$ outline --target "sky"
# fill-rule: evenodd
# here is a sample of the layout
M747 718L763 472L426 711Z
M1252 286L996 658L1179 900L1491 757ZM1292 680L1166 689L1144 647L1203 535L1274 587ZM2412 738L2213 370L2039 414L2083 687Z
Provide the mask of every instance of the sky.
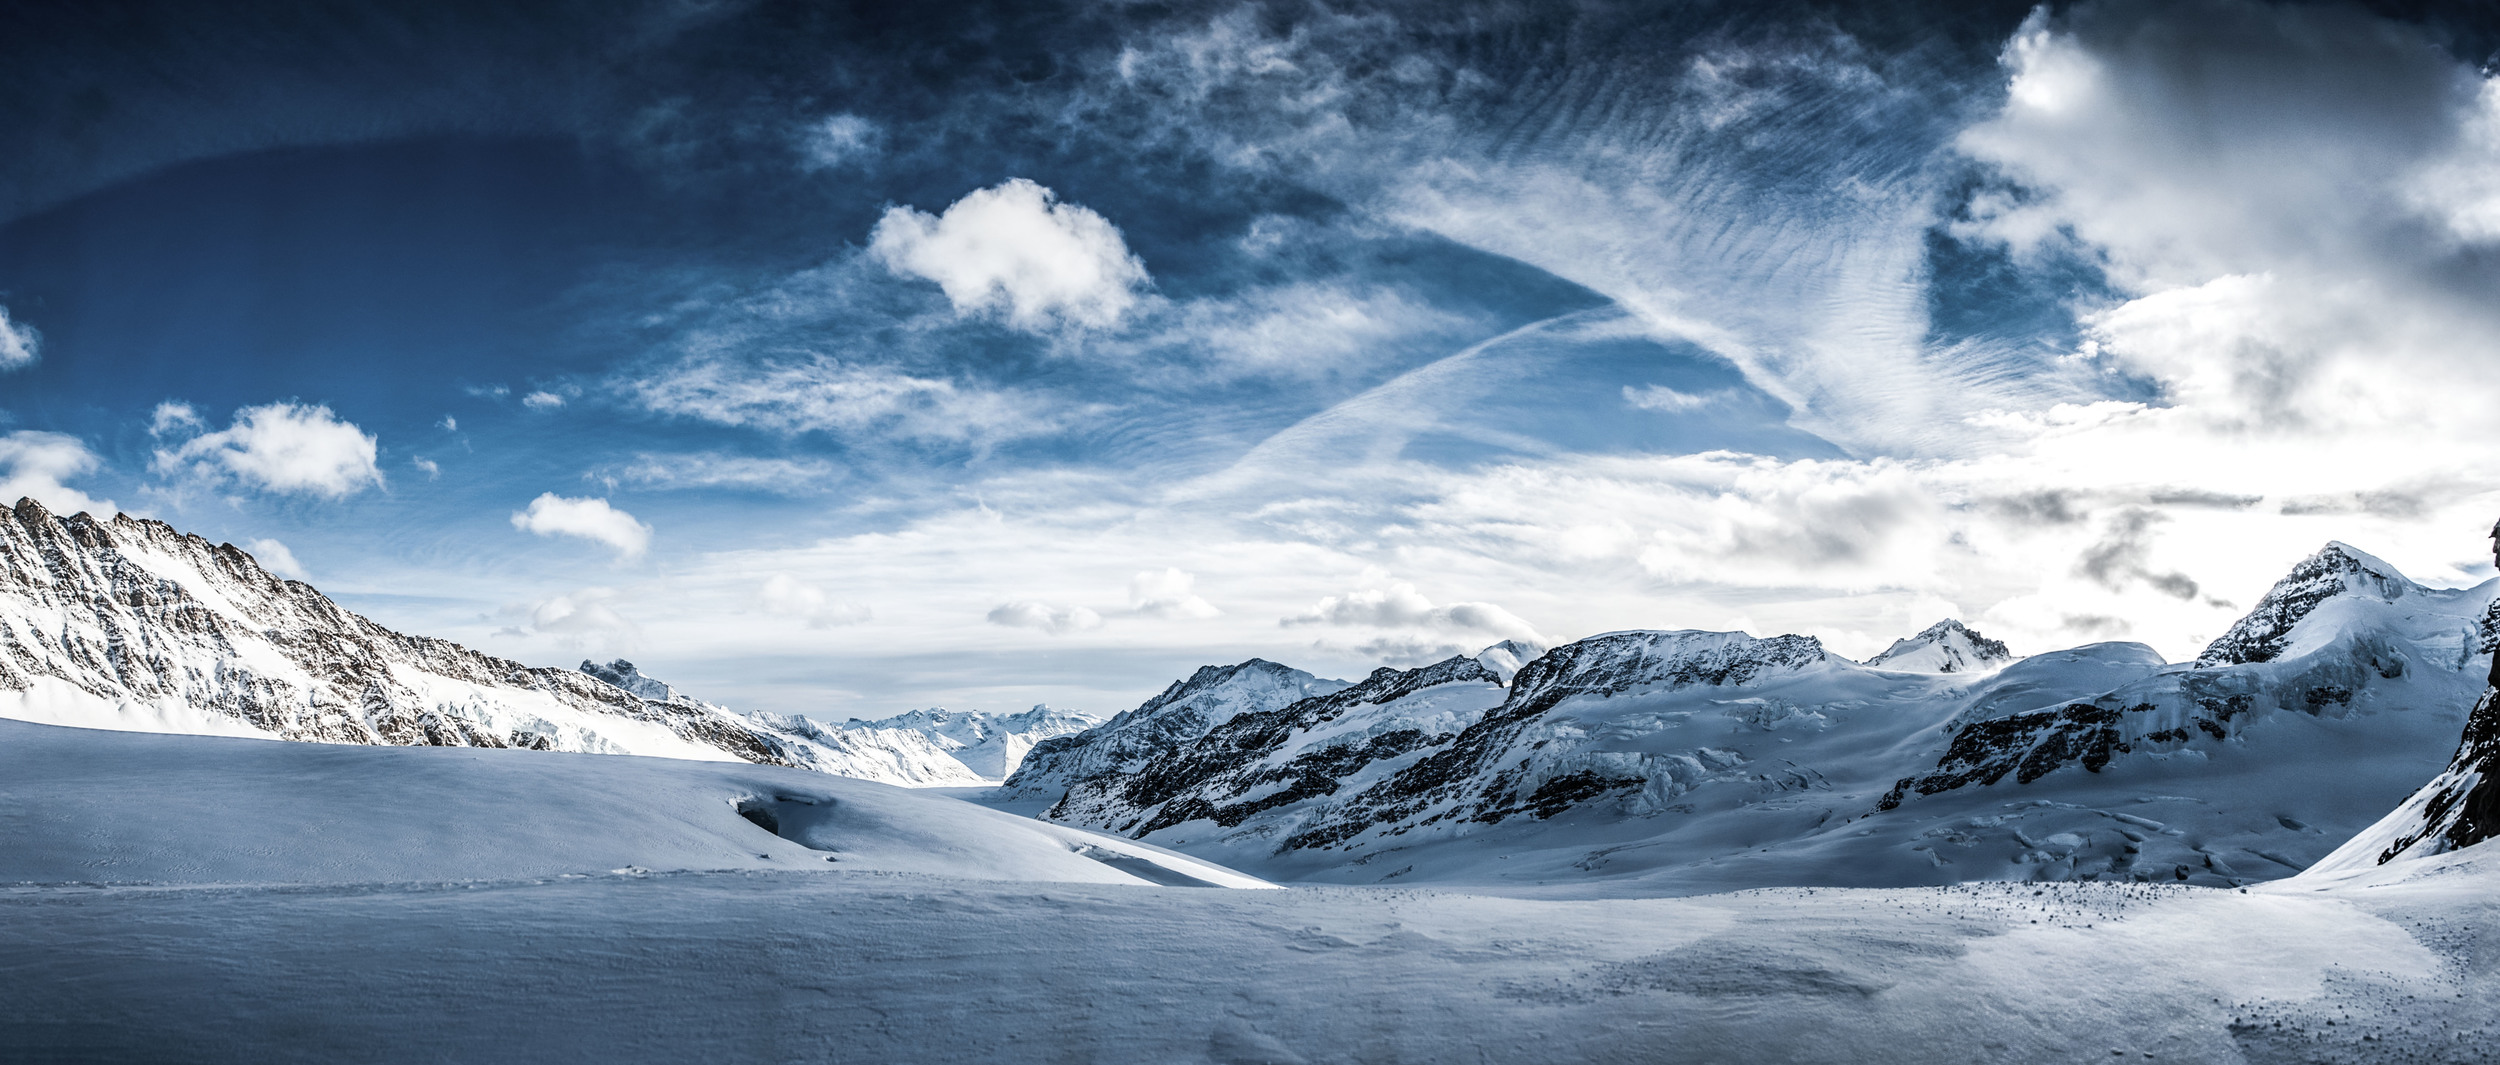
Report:
M528 5L292 2L29 5L0 47L0 494L67 511L129 511L239 547L380 622L543 666L622 657L711 702L839 720L922 708L1123 710L1198 666L1261 656L1331 676L1636 627L1805 633L1857 658L1949 616L2028 653L2115 639L2188 659L2304 556L2340 539L2437 586L2486 581L2500 478L2500 11L2489 4L1174 3L849 5L700 0Z

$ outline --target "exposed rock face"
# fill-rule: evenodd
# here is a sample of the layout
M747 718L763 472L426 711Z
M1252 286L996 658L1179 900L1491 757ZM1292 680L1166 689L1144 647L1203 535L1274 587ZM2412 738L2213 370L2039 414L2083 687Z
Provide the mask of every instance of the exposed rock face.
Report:
M2500 836L2500 687L2488 687L2470 712L2457 752L2448 768L2398 811L2400 826L2374 857L2377 865L2404 857L2426 856L2467 847Z
M737 714L675 694L621 662L600 668L635 688L569 669L527 667L442 640L396 633L338 606L309 585L270 575L245 552L128 515L56 517L30 499L0 514L0 716L90 727L234 734L347 744L513 747L754 762L842 772L851 755L845 743L803 722Z
M2298 565L2247 614L2205 649L2195 662L2200 668L2268 662L2282 654L2289 645L2294 631L2320 605L2339 596L2360 595L2391 602L2418 587L2382 561L2339 542L2332 542Z
M1103 723L1101 717L1039 705L1016 715L934 708L912 711L879 720L852 719L841 726L845 732L864 733L897 730L918 734L983 779L999 782L1014 773L1035 744L1047 739L1079 733Z
M1169 758L1214 727L1240 715L1277 709L1305 698L1342 690L1348 682L1325 679L1273 662L1255 658L1232 666L1206 666L1143 704L1085 732L1043 740L1032 747L1002 789L1011 797L1058 799L1081 782L1133 773Z
M1670 795L1677 790L1679 772L1694 778L1733 766L1702 752L1681 756L1617 755L1566 741L1542 719L1571 699L1611 697L1635 690L1737 685L1771 673L1796 671L1825 663L1828 656L1814 638L1793 635L1759 639L1744 634L1689 631L1610 633L1558 647L1519 669L1504 700L1446 745L1393 775L1316 815L1283 848L1326 847L1376 829L1394 832L1448 820L1493 824L1518 816L1551 817L1573 806L1609 796L1655 787Z
M1329 847L1363 833L1392 835L1447 821L1490 825L1519 817L1543 818L1610 796L1652 793L1665 798L1742 769L1747 759L1720 749L1642 753L1593 749L1580 726L1546 719L1557 707L1634 692L1731 685L1816 667L1831 660L1812 638L1684 631L1612 633L1559 647L1519 667L1506 691L1499 675L1477 658L1455 658L1415 670L1380 669L1362 683L1268 711L1240 714L1167 754L1074 783L1049 817L1141 835L1201 823L1271 838L1276 852Z
M1414 670L1379 669L1361 683L1273 710L1246 712L1218 725L1173 754L1127 774L1078 781L1046 816L1140 835L1201 818L1231 829L1258 815L1336 793L1348 783L1378 775L1375 768L1418 751L1444 746L1503 696L1498 676L1470 658L1455 658Z
M666 702L676 697L677 693L671 686L643 674L630 661L620 658L603 665L585 659L580 668L580 672L607 682L647 700Z
M1889 669L1939 673L1975 673L2000 668L2016 659L2003 642L1986 638L1955 619L1946 619L1909 638L1898 640L1887 650L1866 660L1865 665Z
M1952 744L1932 772L1901 779L1877 805L1893 810L1908 798L2001 781L2010 774L2021 784L2070 764L2096 774L2118 756L2140 751L2170 752L2198 743L2230 741L2255 722L2280 712L2339 718L2353 712L2356 698L2376 681L2396 680L2414 669L2448 673L2464 668L2485 641L2488 624L2470 627L2464 621L2473 592L2417 586L2386 563L2341 543L2330 543L2297 566L2188 668L2170 668L2077 703L2005 714L2018 706L1984 698L1947 725ZM2024 665L2007 668L1999 679L2018 677Z

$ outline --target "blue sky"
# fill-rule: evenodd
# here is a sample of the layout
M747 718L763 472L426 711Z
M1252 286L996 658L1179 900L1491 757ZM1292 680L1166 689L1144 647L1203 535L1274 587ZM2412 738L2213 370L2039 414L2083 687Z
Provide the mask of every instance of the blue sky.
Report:
M2500 104L2492 23L2441 10L2249 3L2014 5L960 6L920 10L727 2L562 6L285 4L38 9L0 62L0 489L68 509L116 507L249 548L382 622L541 664L619 655L717 702L838 718L926 706L1123 708L1196 665L1261 655L1341 677L1515 638L1548 643L1631 626L1806 632L1859 656L1949 614L2029 650L2129 638L2183 658L2320 542L2346 539L2436 583L2488 578L2478 538L2500 506L2490 351L2500 338Z

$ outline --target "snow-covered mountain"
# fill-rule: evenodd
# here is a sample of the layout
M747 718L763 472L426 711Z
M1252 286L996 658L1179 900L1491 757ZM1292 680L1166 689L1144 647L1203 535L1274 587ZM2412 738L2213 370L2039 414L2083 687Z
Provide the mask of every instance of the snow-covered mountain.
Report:
M1561 646L1524 665L1508 683L1467 658L1409 671L1381 671L1358 686L1238 719L1129 768L1070 783L1049 817L1123 832L1276 877L1358 881L1394 878L1517 882L1627 876L1682 890L1764 883L1898 884L2000 878L2130 878L2226 883L2285 876L2324 855L2438 771L2480 683L2494 584L2456 591L2421 587L2370 555L2333 543L2300 566L2195 663L2168 664L2142 644L2103 643L2017 659L1955 622L1933 627L1865 665L1831 655L1809 637L1690 632L1617 632Z
M850 719L839 727L845 732L870 737L892 732L906 732L921 737L988 783L1000 782L1014 774L1034 746L1044 740L1083 732L1104 723L1097 715L1052 708L1045 704L1015 715L936 708L916 710L877 720Z
M1204 667L1137 707L1087 731L1044 740L1034 745L1000 790L1003 796L1021 799L1057 799L1081 782L1133 773L1166 759L1213 728L1240 715L1277 709L1302 699L1343 689L1348 682L1328 679L1262 659L1253 659L1235 665Z
M503 747L755 762L910 784L976 785L985 782L925 739L909 754L798 718L742 714L683 696L621 661L576 670L528 667L437 639L396 633L342 608L307 584L275 577L244 551L126 515L57 517L29 498L0 515L0 717L106 729L232 735L350 744Z
M1865 660L1865 665L1898 670L1941 673L1966 673L1983 672L2002 667L2016 659L2003 642L1989 639L1972 630L1956 619L1946 619L1911 637L1898 640L1885 651Z

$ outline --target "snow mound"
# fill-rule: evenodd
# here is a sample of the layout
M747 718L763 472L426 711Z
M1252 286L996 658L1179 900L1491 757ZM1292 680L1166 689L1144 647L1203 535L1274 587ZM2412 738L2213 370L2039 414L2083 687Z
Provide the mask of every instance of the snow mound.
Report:
M480 880L683 870L759 869L898 872L997 880L1258 887L1256 879L1135 842L1024 819L929 793L782 767L529 751L293 744L248 739L109 732L0 721L0 810L44 812L0 819L0 882L111 882L281 884Z

